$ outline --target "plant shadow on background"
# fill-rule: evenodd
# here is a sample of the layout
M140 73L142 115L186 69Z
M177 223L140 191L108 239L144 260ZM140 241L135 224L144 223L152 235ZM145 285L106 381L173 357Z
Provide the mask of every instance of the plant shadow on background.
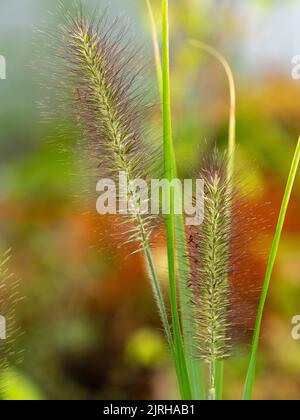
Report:
M264 332L260 346L254 398L297 398L299 391L298 374L298 343L291 338L291 319L300 309L297 279L299 240L299 180L289 202L299 159L299 143L291 166L299 129L297 99L300 88L288 78L274 73L265 78L263 88L254 78L250 89L246 79L238 80L237 131L235 126L234 87L228 69L231 103L228 135L228 84L225 71L227 62L217 50L196 40L206 40L224 52L224 47L218 38L224 31L223 21L217 34L203 22L205 14L211 12L191 2L171 8L172 46L171 85L169 72L168 1L158 2L145 2L141 8L153 37L158 85L156 102L162 96L163 155L166 178L194 176L204 156L211 157L201 174L206 179L210 219L205 219L202 229L184 232L182 220L172 214L166 218L166 235L138 212L127 222L131 232L131 242L119 248L119 221L89 213L95 198L73 200L72 186L89 189L85 168L82 177L80 154L102 156L104 151L114 157L108 162L101 160L102 175L121 169L136 178L155 169L144 157L158 152L148 152L139 132L134 130L145 115L136 112L126 79L126 68L118 67L119 49L100 30L100 40L80 17L76 20L68 19L68 31L64 33L64 45L72 72L64 82L76 92L75 113L85 125L88 140L97 146L93 149L88 141L75 146L74 134L64 135L60 142L66 150L57 147L57 142L41 142L40 138L61 136L58 117L41 128L26 131L31 138L28 146L18 139L19 150L13 150L7 141L3 143L2 183L7 186L1 204L3 226L1 238L3 251L13 244L13 270L23 278L22 293L27 296L27 302L19 307L19 322L26 333L16 344L32 351L24 353L23 365L6 369L6 374L15 379L2 390L3 398L88 398L131 399L150 398L241 399L247 370L244 399L251 398L263 309L284 222L284 231L264 319ZM234 160L238 169L251 185L251 194L237 199L232 175ZM247 244L247 263L243 266L238 255L244 252L232 231L236 212L241 215L237 232ZM25 121L19 121L17 128L10 117L4 126L8 136L21 138ZM237 19L229 29L224 45L231 45L242 22ZM154 126L161 118L161 109L157 105L147 117ZM252 346L251 339L257 310L260 286L265 278ZM223 163L214 154L216 143L221 151L230 149ZM117 91L114 72L123 75L123 89ZM149 286L148 273L158 306L158 316ZM150 86L156 85L154 64L153 75L148 76ZM170 347L168 351L160 322L160 317ZM281 380L282 388L273 389L274 380ZM115 112L102 114L106 103ZM107 63L109 75L103 80L103 68ZM120 147L117 138L126 140L126 148ZM265 277L267 258L263 254L271 251ZM171 366L173 360L180 392ZM154 230L156 244L149 243ZM260 204L270 201L273 205L266 208ZM285 195L282 201L286 180L290 171ZM235 149L235 130L239 147ZM127 104L116 112L119 103ZM141 253L130 255L137 247ZM7 111L15 109L12 102ZM234 296L232 288L240 290ZM141 138L138 146L133 142ZM211 241L212 247L204 247Z

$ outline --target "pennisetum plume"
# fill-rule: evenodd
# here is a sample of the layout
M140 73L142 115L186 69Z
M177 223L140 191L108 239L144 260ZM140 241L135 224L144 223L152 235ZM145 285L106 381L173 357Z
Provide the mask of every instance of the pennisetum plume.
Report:
M194 334L196 346L196 356L209 365L209 399L216 399L216 384L215 371L217 362L224 360L229 355L230 347L230 342L228 335L229 286L228 281L230 266L230 246L231 224L232 192L227 179L225 166L219 163L216 151L213 160L201 173L201 177L204 181L205 189L205 195L204 202L205 206L204 219L202 225L198 227L193 227L189 234L189 251L191 262L191 273L190 286L192 290L196 330Z
M143 209L143 204L137 195L134 180L141 178L149 182L157 154L145 140L144 120L151 105L145 104L145 91L138 88L140 75L138 63L138 54L124 41L125 33L124 29L117 29L116 22L108 25L106 17L102 16L99 20L85 18L82 11L75 17L66 12L66 23L62 28L62 40L64 47L63 58L67 67L68 86L73 94L71 105L80 127L83 131L87 141L86 147L87 157L93 159L97 168L97 176L117 180L119 172L126 176L128 188L125 196L118 195L118 201L121 206L124 200L130 204L130 212L121 216L127 228L125 242L129 241L135 243L137 251L143 251L147 260L153 291L172 353L174 355L173 340L163 297L153 261L151 250L151 235L157 216L145 215Z
M119 173L124 173L130 186L135 179L142 178L146 179L149 175L150 163L145 150L146 146L143 140L139 124L141 113L137 99L134 95L135 80L138 74L127 73L129 63L133 60L135 56L124 57L124 46L120 48L120 41L112 37L113 27L99 31L100 26L94 27L81 17L77 20L74 20L73 24L65 34L67 52L66 56L69 62L73 89L76 94L74 104L76 115L80 124L84 129L90 141L88 148L93 158L97 161L98 175L117 179ZM135 188L128 187L126 200L132 204L132 210L130 218L133 223L130 237L143 247L151 235L151 216L142 215L142 203L139 203L135 194Z
M195 327L194 336L195 346L194 350L195 356L208 365L209 375L209 387L208 398L212 400L218 399L217 382L219 365L229 357L233 355L240 346L249 340L249 335L254 326L255 312L257 308L260 290L260 283L255 284L256 274L252 283L246 285L245 278L249 277L249 272L253 272L253 259L251 249L253 245L253 231L258 235L262 234L265 221L263 217L259 215L258 207L249 203L245 196L246 182L240 182L238 186L228 177L227 154L223 158L215 149L210 160L204 163L200 176L204 181L205 194L204 201L205 210L203 223L199 226L190 228L188 233L189 255L191 270L189 285L192 292L192 301ZM253 308L247 304L248 299L252 302Z

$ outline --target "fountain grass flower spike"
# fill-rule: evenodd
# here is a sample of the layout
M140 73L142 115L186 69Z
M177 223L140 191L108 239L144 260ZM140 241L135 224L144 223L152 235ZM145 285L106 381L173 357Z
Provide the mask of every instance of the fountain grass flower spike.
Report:
M157 153L150 149L144 140L143 120L149 108L143 101L145 94L144 90L137 88L137 81L141 72L131 65L136 62L136 55L124 40L124 30L117 29L115 23L107 27L104 17L97 24L93 18L89 23L81 11L77 18L67 15L66 24L63 28L63 37L65 48L63 56L69 71L70 82L70 89L74 94L72 106L79 124L88 140L86 148L88 156L92 156L96 161L98 173L103 178L113 178L120 172L125 173L129 183L135 179L142 178L147 180L151 178L152 159L156 159ZM135 198L133 190L128 189L127 201L137 204L132 213L123 217L128 224L127 234L123 241L130 241L136 243L136 249L144 252L147 261L154 295L163 324L174 361L178 377L182 398L189 398L188 387L184 378L184 360L180 359L176 330L173 324L174 335L171 330L163 297L152 256L150 241L153 225L158 217L142 214L141 205Z
M209 388L208 397L211 401L216 399L216 364L230 355L230 342L228 335L229 285L228 286L230 250L231 222L232 195L229 189L225 171L219 163L216 155L210 167L204 170L200 177L205 180L205 210L203 223L199 228L193 227L189 240L192 271L190 283L192 290L196 329L195 333L195 357L199 357L203 362L209 366Z

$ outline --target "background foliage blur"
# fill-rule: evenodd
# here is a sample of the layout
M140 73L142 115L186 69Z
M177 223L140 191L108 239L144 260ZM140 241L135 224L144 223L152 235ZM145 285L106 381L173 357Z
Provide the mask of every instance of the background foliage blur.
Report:
M0 53L7 59L7 81L0 80L0 253L12 247L11 271L22 279L20 287L25 300L18 305L18 317L22 332L15 344L16 350L24 350L22 363L0 374L7 383L1 398L93 399L177 398L175 380L141 256L131 256L110 237L100 240L106 221L95 215L96 196L90 190L88 201L82 194L82 182L74 138L62 139L69 147L64 150L60 147L62 140L56 140L58 121L43 123L37 103L47 96L47 86L40 88L37 81L47 45L39 45L40 53L33 68L30 64L35 55L36 27L47 23L51 32L56 31L57 22L50 21L48 11L54 11L56 1L19 0L2 0L0 7ZM251 181L251 200L258 203L270 202L266 237L260 240L253 251L253 260L259 276L263 275L265 260L264 253L268 251L294 147L300 131L300 82L291 78L291 58L300 52L300 1L171 0L173 122L179 168L182 176L193 175L202 157L214 144L225 146L227 129L228 95L226 80L218 64L205 54L188 45L188 37L198 38L215 46L229 59L236 77L238 97L238 165ZM298 178L288 216L265 316L255 394L258 399L300 399L300 343L291 339L291 318L300 312L300 220L300 176ZM102 0L110 5L112 15L123 13L132 19L131 31L139 39L143 38L146 46L145 61L152 60L150 32L144 0ZM228 363L226 371L226 398L240 398L248 354L244 350ZM154 250L162 281L166 278L164 244ZM155 73L153 67L149 83L155 85ZM160 1L152 0L153 4L159 9ZM245 278L245 291L250 280ZM86 1L88 7L96 2Z

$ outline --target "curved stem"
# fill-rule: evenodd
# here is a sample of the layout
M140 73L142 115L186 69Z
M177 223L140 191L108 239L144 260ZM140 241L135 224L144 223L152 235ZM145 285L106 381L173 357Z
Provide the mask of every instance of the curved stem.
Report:
M199 48L207 52L218 60L224 69L228 80L230 95L229 123L228 142L228 165L227 169L228 173L228 179L232 179L234 171L235 156L236 140L236 91L234 77L230 66L224 56L215 49L209 45L198 40L190 39L189 42L192 46Z

